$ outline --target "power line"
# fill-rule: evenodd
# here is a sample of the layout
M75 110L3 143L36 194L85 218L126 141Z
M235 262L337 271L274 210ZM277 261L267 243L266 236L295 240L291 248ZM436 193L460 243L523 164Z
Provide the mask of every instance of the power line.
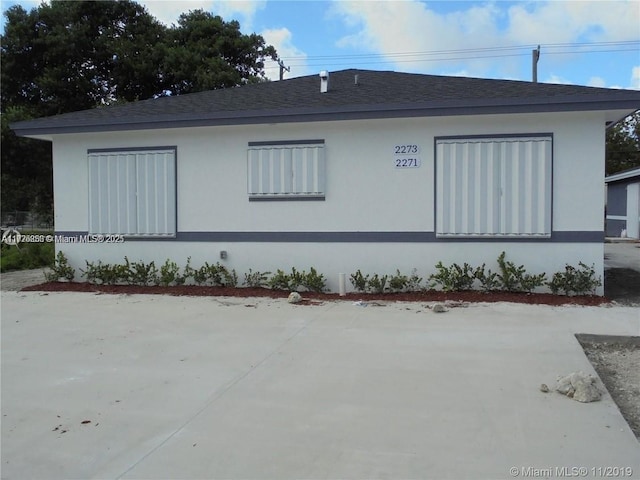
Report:
M461 49L403 52L399 52L384 54L379 53L363 54L353 54L281 57L294 66L300 66L304 64L309 66L322 65L341 65L420 62L439 61L437 62L524 56L530 56L531 49L538 45L519 45L517 46L502 46ZM540 44L546 55L564 55L594 53L627 52L640 52L640 40L633 41L574 43ZM348 63L340 62L345 59Z

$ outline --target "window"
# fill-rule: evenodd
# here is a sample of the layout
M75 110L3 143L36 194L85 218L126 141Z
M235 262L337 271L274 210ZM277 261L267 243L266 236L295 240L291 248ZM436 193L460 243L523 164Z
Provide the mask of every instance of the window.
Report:
M89 233L102 234L115 234L149 236L174 236L176 232L176 148L159 148L120 150L89 150L88 155L89 183Z
M436 235L441 237L472 236L518 236L549 237L551 233L551 203L552 139L549 134L532 137L478 138L436 138Z
M325 161L324 140L306 140L304 141L265 142L250 142L248 150L248 192L250 201L261 200L325 200Z

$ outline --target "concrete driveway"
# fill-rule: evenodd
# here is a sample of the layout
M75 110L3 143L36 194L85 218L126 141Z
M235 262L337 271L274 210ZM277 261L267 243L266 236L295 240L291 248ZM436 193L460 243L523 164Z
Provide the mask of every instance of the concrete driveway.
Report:
M330 302L317 306L294 306L280 300L2 292L2 478L111 478L140 479L273 478L512 478L550 469L551 477L560 476L555 468L583 468L594 479L606 467L631 469L631 479L640 476L640 446L608 394L597 403L582 404L559 395L539 392L540 383L553 385L557 376L581 370L595 374L574 336L576 332L618 335L639 335L640 321L637 309L627 307L599 308L477 304L436 315L420 303L361 307L348 302Z

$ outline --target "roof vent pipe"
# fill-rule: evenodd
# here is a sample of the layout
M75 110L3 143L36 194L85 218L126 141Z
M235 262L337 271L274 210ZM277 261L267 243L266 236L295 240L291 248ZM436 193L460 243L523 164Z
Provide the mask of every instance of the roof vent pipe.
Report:
M319 75L321 80L320 89L321 93L325 93L328 91L329 85L329 72L325 70L322 70Z

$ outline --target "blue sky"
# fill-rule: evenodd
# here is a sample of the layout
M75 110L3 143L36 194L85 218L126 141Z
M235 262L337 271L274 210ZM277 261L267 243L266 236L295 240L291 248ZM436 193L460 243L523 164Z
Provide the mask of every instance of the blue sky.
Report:
M141 0L151 14L166 24L174 23L181 12L200 8L222 16L226 20L238 20L244 33L258 32L278 50L280 56L291 69L284 78L352 68L404 71L408 72L525 80L531 80L531 50L540 43L541 54L538 66L538 78L540 82L567 83L605 87L640 89L640 0L475 1L365 0L304 1L272 0ZM40 1L2 1L2 11L18 2L28 9L37 6ZM272 64L267 70L269 78L278 79L278 67Z

